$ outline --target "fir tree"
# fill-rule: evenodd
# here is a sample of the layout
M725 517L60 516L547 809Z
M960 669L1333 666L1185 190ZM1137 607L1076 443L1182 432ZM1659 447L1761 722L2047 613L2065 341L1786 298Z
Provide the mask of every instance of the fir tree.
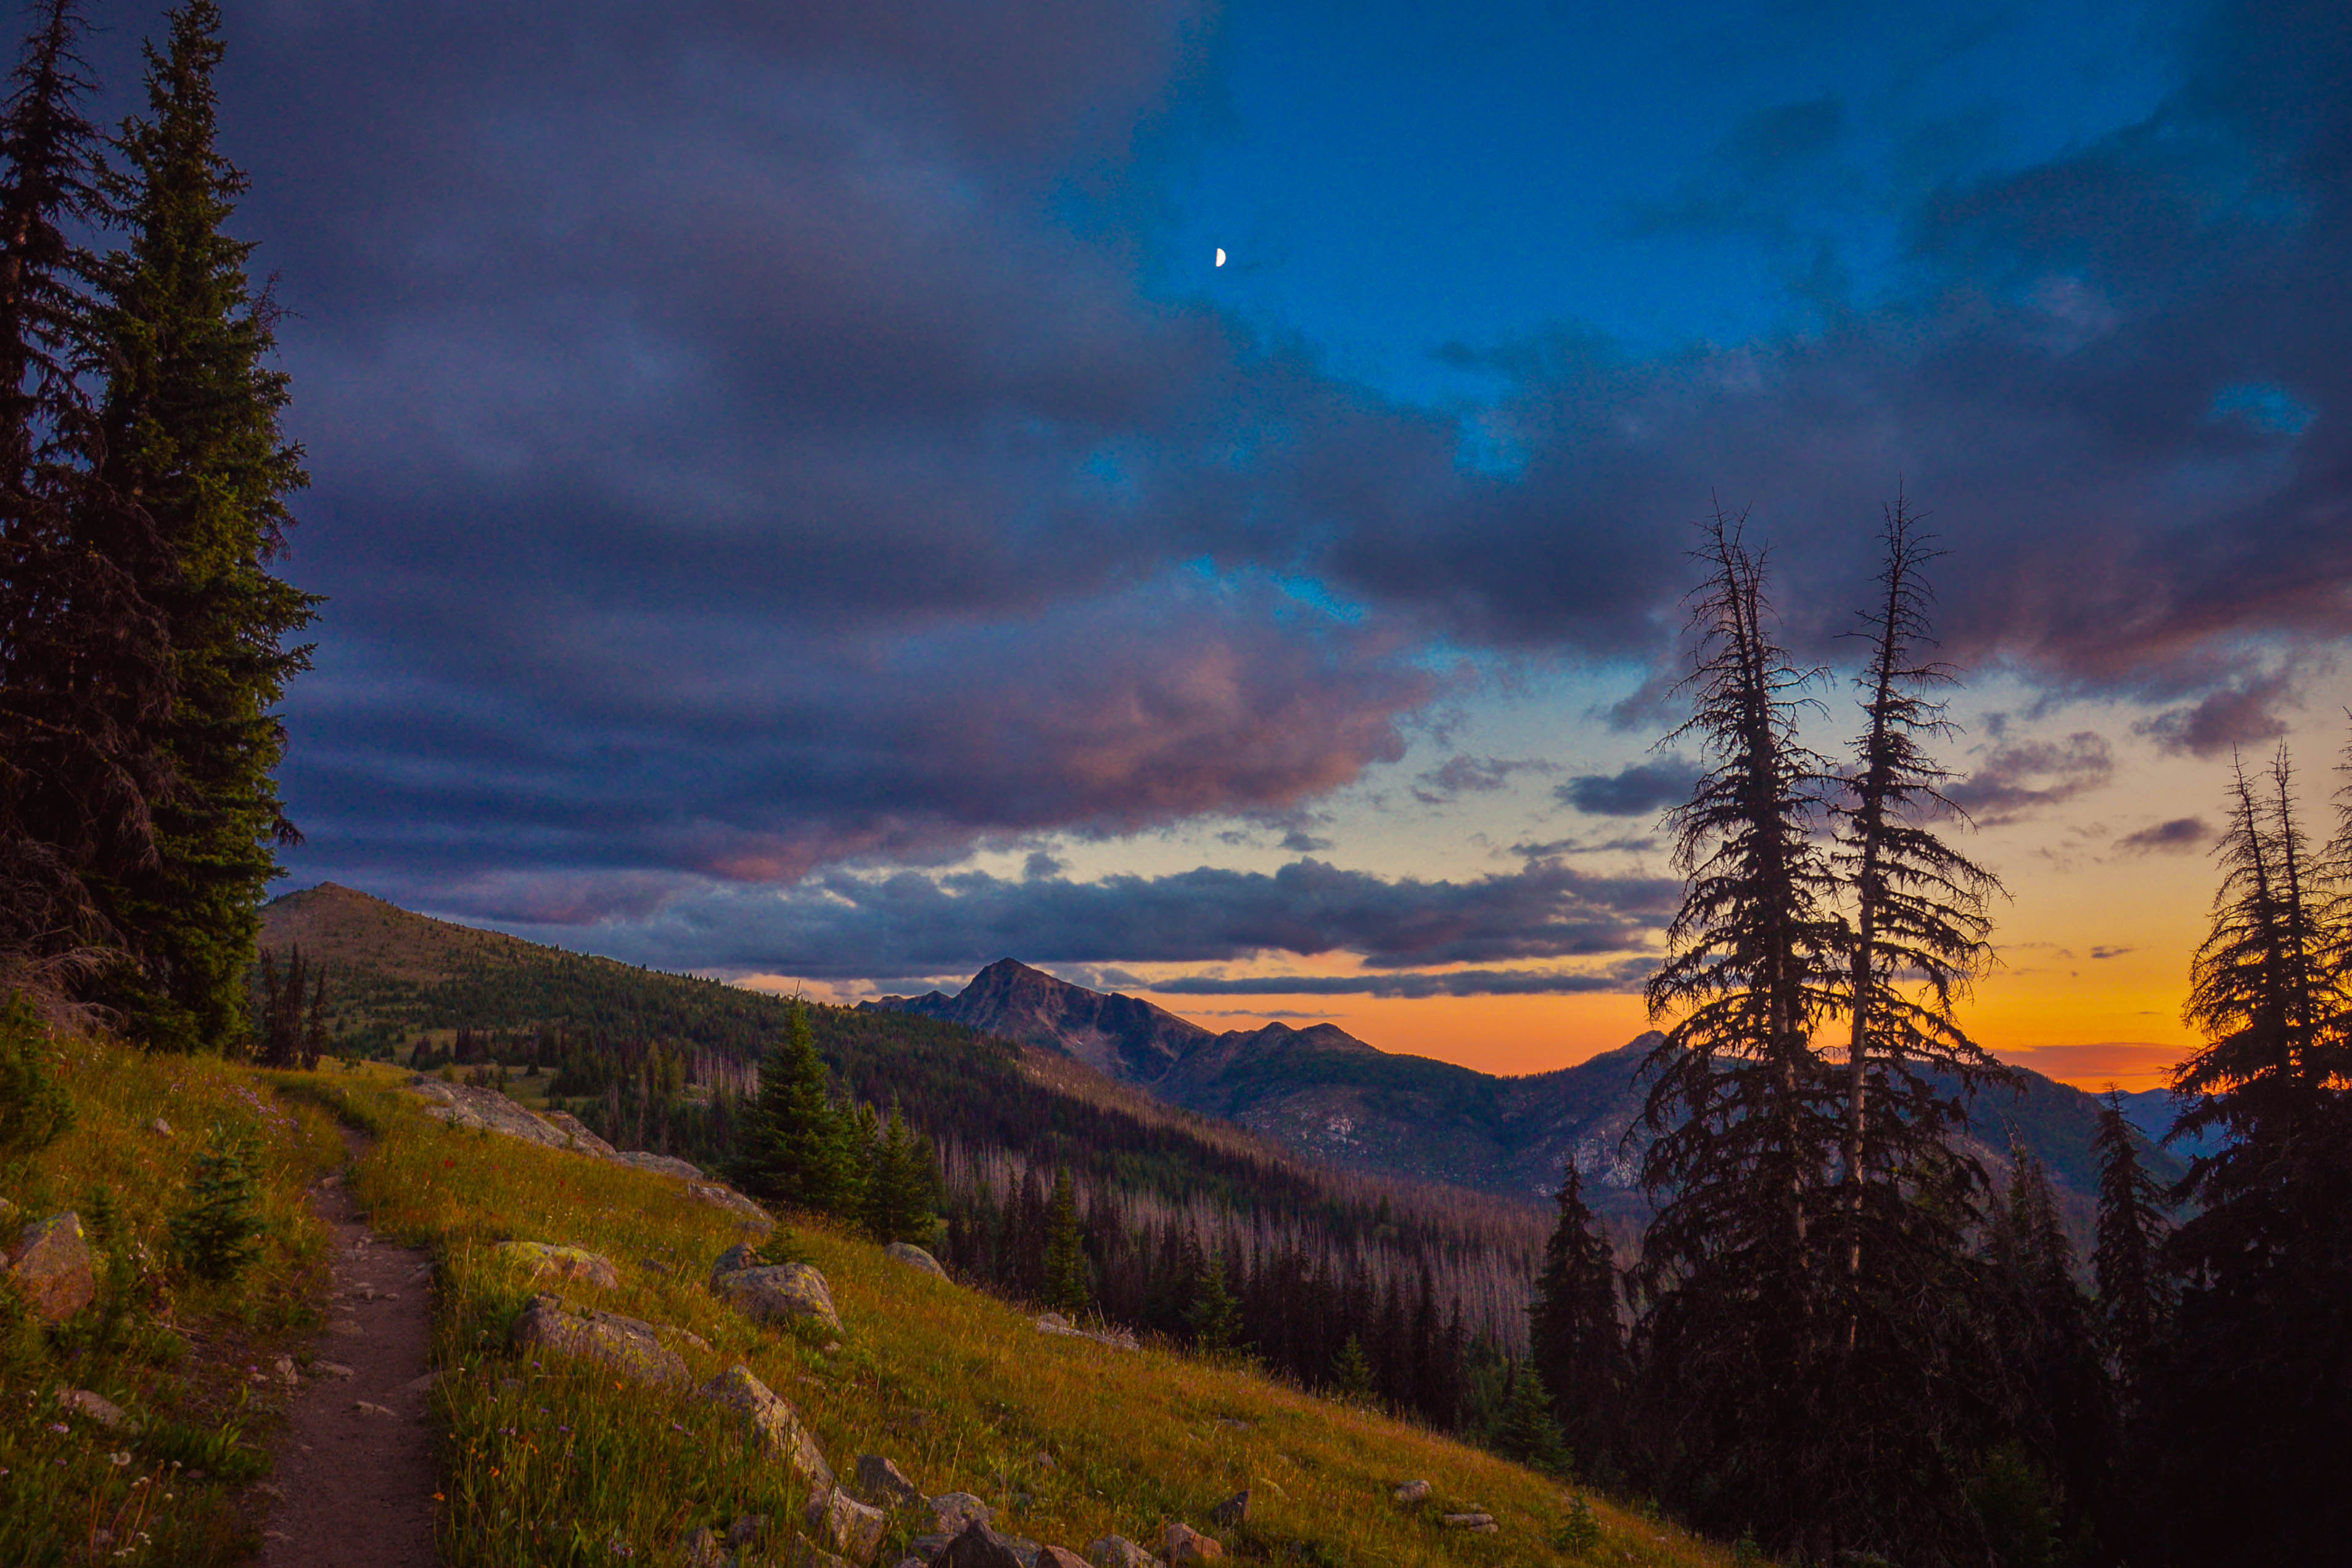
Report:
M1540 1378L1532 1364L1521 1364L1515 1371L1512 1385L1491 1440L1496 1450L1506 1457L1549 1474L1565 1477L1570 1470L1572 1459Z
M1350 1333L1334 1358L1330 1378L1330 1386L1334 1396L1347 1404L1368 1406L1375 1403L1377 1395L1373 1371L1360 1336Z
M2120 1093L2110 1090L2101 1111L2093 1147L2101 1169L2093 1266L2103 1338L2124 1387L2135 1387L2170 1315L2170 1291L2161 1260L2168 1227L2161 1187L2141 1162L2138 1134L2123 1115Z
M1210 1258L1184 1315L1194 1348L1206 1352L1222 1352L1235 1348L1240 1342L1241 1323L1239 1306L1228 1288L1222 1259Z
M2090 1301L2078 1280L2074 1249L2063 1224L2048 1173L2041 1161L2012 1141L2009 1193L1993 1218L1988 1239L1994 1327L2005 1378L2006 1425L2033 1460L2036 1473L2053 1479L2053 1508L2078 1527L2110 1481L2107 1467L2115 1448L2114 1411Z
M1075 1317L1093 1304L1089 1273L1071 1176L1067 1167L1059 1168L1047 1207L1045 1249L1045 1301L1047 1306Z
M266 1227L259 1211L259 1194L256 1176L257 1154L247 1140L216 1134L213 1151L199 1157L184 1204L168 1222L175 1251L188 1272L199 1280L219 1281L236 1279L252 1260Z
M244 979L254 959L264 886L278 869L272 846L298 841L273 778L286 741L277 708L289 677L309 666L309 648L288 643L314 619L318 601L272 573L291 521L285 500L306 483L299 448L283 440L278 421L289 398L286 375L271 368L276 307L247 280L253 246L225 232L248 181L217 152L214 73L224 53L214 0L188 0L168 14L168 40L146 49L147 116L125 121L100 186L126 246L97 269L94 361L108 387L100 415L104 490L144 514L164 549L140 586L163 620L175 701L158 736L178 787L154 811L156 862L110 884L105 903L141 960L111 977L112 996L137 1038L170 1049L230 1049L245 1036Z
M930 1245L936 1227L937 1179L929 1145L919 1141L908 1129L899 1110L894 1105L881 1136L871 1145L872 1161L865 1184L861 1218L869 1234L877 1241Z
M785 1035L762 1063L757 1097L746 1116L738 1180L753 1197L820 1214L838 1212L845 1189L841 1121L828 1097L826 1068L816 1051L805 1003L794 998L789 1012Z
M1581 1197L1580 1176L1572 1157L1567 1163L1556 1200L1558 1219L1547 1244L1530 1309L1530 1365L1542 1382L1570 1445L1588 1472L1596 1472L1614 1448L1629 1371L1618 1309L1617 1270L1611 1247Z

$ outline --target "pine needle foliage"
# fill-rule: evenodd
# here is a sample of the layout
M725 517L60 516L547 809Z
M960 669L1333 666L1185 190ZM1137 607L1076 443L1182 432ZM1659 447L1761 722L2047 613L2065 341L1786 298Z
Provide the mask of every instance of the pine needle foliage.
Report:
M879 1137L870 1145L871 1157L863 1189L860 1219L870 1236L880 1242L902 1242L927 1247L934 1243L941 1190L937 1157L928 1140L912 1134L898 1108L894 1105Z
M2122 1388L2136 1386L2171 1315L2172 1293L2163 1251L2171 1227L2161 1185L2147 1172L2139 1154L2140 1134L2124 1116L2120 1093L2110 1090L2102 1107L2093 1145L2100 1174L2093 1268L2103 1337Z
M1571 1158L1556 1196L1557 1221L1547 1245L1530 1307L1530 1366L1547 1391L1567 1442L1587 1474L1600 1475L1617 1446L1630 1374L1619 1310L1618 1273L1612 1249L1582 1197L1580 1176Z
M0 1005L0 1179L12 1176L19 1164L50 1145L71 1127L74 1114L70 1098L50 1064L47 1032L34 1009L22 994L11 994Z
M1570 1452L1541 1379L1532 1364L1521 1364L1516 1370L1511 1387L1492 1437L1492 1445L1497 1453L1546 1473L1565 1478L1570 1473L1574 1457Z
M849 1185L845 1175L845 1143L838 1116L829 1098L826 1067L817 1053L805 1005L795 998L788 1014L784 1034L761 1066L758 1095L747 1113L738 1177L744 1189L762 1199L814 1212L838 1213Z
M266 1227L259 1211L260 1188L256 1164L258 1155L246 1140L215 1134L212 1151L199 1158L183 1207L169 1221L174 1251L183 1267L195 1279L217 1283L236 1279L257 1253Z
M114 972L110 994L135 1036L159 1048L222 1051L240 1047L248 1029L245 978L254 961L264 887L278 870L273 846L299 841L274 781L286 737L277 710L289 679L310 665L310 648L289 642L312 622L320 601L273 573L291 522L286 497L307 484L299 451L278 429L289 395L287 375L271 367L277 307L247 282L253 246L226 231L248 180L218 152L214 75L223 57L220 12L212 0L189 0L167 14L167 39L146 47L146 114L125 121L99 183L109 221L125 235L124 246L98 264L90 357L107 389L99 413L103 490L143 514L164 549L139 585L163 620L174 702L155 733L178 786L154 810L156 861L110 886L107 905L142 960Z
M1045 1301L1047 1306L1074 1316L1084 1312L1093 1303L1089 1265L1087 1259L1073 1185L1066 1166L1059 1170L1047 1206L1045 1258Z

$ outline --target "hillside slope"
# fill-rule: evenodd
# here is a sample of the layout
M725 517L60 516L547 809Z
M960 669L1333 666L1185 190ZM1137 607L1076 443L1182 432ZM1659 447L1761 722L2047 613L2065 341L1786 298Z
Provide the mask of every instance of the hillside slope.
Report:
M1231 1121L1303 1155L1349 1167L1538 1200L1557 1186L1565 1152L1571 1150L1597 1203L1622 1218L1641 1212L1634 1129L1643 1095L1639 1069L1658 1037L1650 1034L1568 1069L1513 1079L1428 1059L1382 1051L1327 1023L1301 1030L1276 1021L1258 1030L1214 1033L1132 997L1097 994L1006 958L982 970L960 994L883 998L867 1008L966 1024L983 1017L992 1031L1099 1065L1166 1102ZM2050 1167L2071 1209L2084 1211L2097 1183L2092 1144L2098 1107L2093 1095L2022 1070L2014 1088L1987 1091L1971 1104L1970 1130L1978 1154L1994 1166L2004 1163L2012 1135ZM2145 1155L2158 1180L2173 1180L2183 1167L2176 1156L2151 1146Z

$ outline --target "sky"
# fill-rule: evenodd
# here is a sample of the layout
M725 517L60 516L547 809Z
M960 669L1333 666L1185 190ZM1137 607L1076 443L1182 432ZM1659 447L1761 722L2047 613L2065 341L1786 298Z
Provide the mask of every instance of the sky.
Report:
M2352 694L2347 395L2352 378L2352 12L2334 4L1557 5L672 4L264 0L230 7L223 137L254 184L236 223L275 286L310 488L286 571L329 600L288 710L286 888L329 880L541 941L839 999L944 987L1007 955L1225 1027L1326 1019L1373 1043L1515 1073L1561 1066L1630 1039L1679 886L1656 821L1698 758L1673 731L1694 523L1722 505L1769 546L1780 634L1831 670L1808 737L1832 752L1852 734L1850 639L1883 507L1900 492L1935 531L1941 651L1966 674L1943 757L2008 897L1968 1024L1983 1041L2078 1082L2148 1086L2189 1039L2179 1017L2231 755L2293 747L2308 809L2325 813ZM108 104L127 106L146 11L104 12Z

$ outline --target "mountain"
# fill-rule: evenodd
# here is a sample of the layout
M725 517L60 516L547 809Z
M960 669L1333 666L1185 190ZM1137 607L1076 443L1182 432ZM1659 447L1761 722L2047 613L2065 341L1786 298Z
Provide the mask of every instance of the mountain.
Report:
M1629 1218L1643 1207L1637 1176L1641 1134L1626 1143L1643 1105L1642 1063L1659 1038L1652 1033L1570 1068L1524 1077L1499 1077L1425 1058L1382 1051L1329 1024L1213 1032L1135 997L1092 992L1008 958L987 967L959 994L883 998L861 1007L952 1021L1077 1059L1175 1105L1232 1122L1301 1155L1350 1168L1535 1199L1555 1189L1570 1150L1604 1207ZM2013 1135L2050 1167L2074 1218L2084 1216L2096 1186L2095 1097L2036 1073L2021 1071L2016 1088L1986 1092L1972 1106L1970 1132L1979 1157L2002 1165ZM2181 1161L2151 1146L2147 1158L2160 1180L2178 1176Z

